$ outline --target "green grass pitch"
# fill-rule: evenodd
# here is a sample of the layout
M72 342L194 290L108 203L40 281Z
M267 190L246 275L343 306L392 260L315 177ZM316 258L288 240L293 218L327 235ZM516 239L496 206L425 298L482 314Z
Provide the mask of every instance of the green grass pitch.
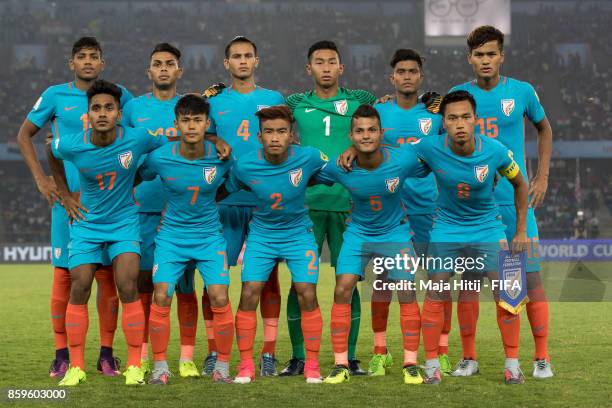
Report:
M551 322L549 347L556 376L551 380L537 381L531 377L533 342L524 312L521 337L521 362L527 381L523 386L505 386L502 381L503 351L496 323L493 303L484 303L481 307L477 345L482 374L471 378L445 378L440 386L407 386L402 383L401 364L393 366L387 376L373 378L357 377L342 385L307 385L302 378L258 378L250 385L219 385L211 383L210 379L185 380L178 377L178 330L175 311L168 359L175 374L169 387L125 387L122 377L104 378L95 371L99 343L97 318L93 299L90 303L90 323L86 352L88 382L68 391L67 404L73 406L214 406L220 408L254 406L346 406L391 407L406 405L441 407L485 406L489 407L612 406L610 391L612 376L609 366L612 344L610 339L612 304L608 302L551 303ZM7 388L54 388L58 383L47 376L47 368L53 356L53 341L49 316L49 296L51 284L51 268L46 265L2 265L0 269L3 283L0 287L1 333L0 386L3 394L0 400L5 401ZM322 265L318 291L324 322L320 362L323 376L328 374L333 362L329 338L329 313L333 290L333 271L327 263ZM366 368L372 345L369 303L364 302L358 355ZM389 319L388 339L391 352L401 363L402 354L398 306L393 304ZM281 364L290 357L290 346L283 307L280 323L277 356ZM460 356L460 341L454 315L450 340L450 358L455 363ZM195 357L200 366L207 347L201 319ZM240 286L238 269L232 272L231 298L234 312L237 306ZM119 327L115 342L116 354L125 361L125 342ZM281 273L284 304L289 274L283 265ZM21 402L18 406L59 406L56 402ZM549 269L567 269L567 264L548 264ZM261 325L257 334L256 351L261 347ZM232 369L237 365L237 351L234 347Z

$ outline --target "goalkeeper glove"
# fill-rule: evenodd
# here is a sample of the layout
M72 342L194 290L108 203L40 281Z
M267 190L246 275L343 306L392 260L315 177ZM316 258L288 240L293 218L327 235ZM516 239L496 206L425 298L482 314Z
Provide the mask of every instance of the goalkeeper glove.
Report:
M420 98L421 102L425 105L428 112L438 114L440 106L442 100L442 96L436 92L431 91L423 94Z
M207 99L215 96L222 92L226 87L227 86L223 83L217 83L210 86L202 92L202 97L207 98Z

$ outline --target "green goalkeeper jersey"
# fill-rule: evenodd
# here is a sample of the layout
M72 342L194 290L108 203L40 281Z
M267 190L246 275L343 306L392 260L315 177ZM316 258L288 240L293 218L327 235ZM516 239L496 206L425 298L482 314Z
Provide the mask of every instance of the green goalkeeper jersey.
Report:
M349 137L351 117L355 110L362 104L373 104L376 99L374 95L364 90L351 90L339 87L337 95L328 99L322 99L316 96L314 91L292 94L287 99L287 104L293 112L298 126L300 145L315 147L329 156L334 158L346 150L351 144ZM351 207L349 194L341 185L336 183L332 186L318 185L308 188L306 196L306 204L310 209L318 210L344 212L349 211Z

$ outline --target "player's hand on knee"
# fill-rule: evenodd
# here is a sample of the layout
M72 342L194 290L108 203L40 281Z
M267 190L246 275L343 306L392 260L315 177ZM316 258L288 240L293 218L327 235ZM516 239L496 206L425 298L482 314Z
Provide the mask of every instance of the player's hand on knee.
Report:
M351 146L346 150L338 157L337 162L337 166L347 172L351 171L352 167L352 162L356 159L357 155L357 151L354 146Z
M87 207L84 207L80 201L80 195L78 192L65 194L62 198L62 203L69 217L73 221L77 221L85 219L84 213L88 213Z
M511 243L511 249L513 254L516 254L525 251L527 248L529 243L526 232L517 232Z

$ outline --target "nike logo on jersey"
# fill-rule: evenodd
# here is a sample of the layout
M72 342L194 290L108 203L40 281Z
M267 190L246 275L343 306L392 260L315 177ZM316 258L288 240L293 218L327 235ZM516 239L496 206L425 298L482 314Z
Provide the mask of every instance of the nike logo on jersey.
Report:
M146 117L144 118L137 118L137 122L143 122L151 119L149 118L151 117Z
M230 112L230 110L225 110L227 111L220 111L218 112L219 116L226 114Z
M306 108L304 109L305 113L309 113L316 110L316 108Z
M69 107L64 107L65 112L66 111L70 111L75 109L79 106L71 106Z

